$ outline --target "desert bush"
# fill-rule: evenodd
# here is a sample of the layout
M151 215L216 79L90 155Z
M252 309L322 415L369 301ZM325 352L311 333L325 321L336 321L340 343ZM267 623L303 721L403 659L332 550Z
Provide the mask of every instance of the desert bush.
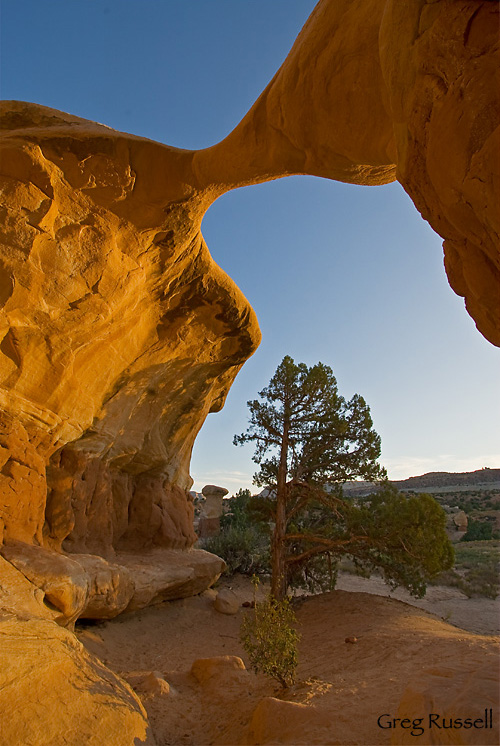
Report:
M459 568L472 569L491 562L497 562L500 558L500 546L498 542L494 541L474 541L476 542L460 543L456 544L455 566Z
M202 543L202 547L208 551L219 556L226 562L227 568L226 573L231 574L237 572L245 574L268 572L270 568L269 545L268 537L255 526L234 525L223 529L219 535L205 539Z
M462 542L478 541L483 540L492 540L492 531L493 527L490 523L469 519L467 531L461 539Z
M470 597L477 596L482 596L494 599L498 596L499 590L498 568L495 566L484 566L484 567L468 571L460 587L466 595Z
M240 635L243 646L249 657L252 668L257 672L261 672L277 680L282 686L287 687L293 684L298 660L298 644L300 637L295 628L297 622L288 598L279 601L269 595L264 601L255 603L254 609L245 616L242 621ZM253 584L256 589L258 580Z
M237 527L244 528L250 525L248 506L252 498L250 490L246 489L239 489L237 493L225 501L229 510L222 515L220 521L220 526L222 531L226 530L232 527Z
M455 565L453 569L441 574L434 580L434 584L445 585L458 588L469 597L480 596L496 599L500 591L499 571L499 549L498 542L492 541L477 541L456 544Z

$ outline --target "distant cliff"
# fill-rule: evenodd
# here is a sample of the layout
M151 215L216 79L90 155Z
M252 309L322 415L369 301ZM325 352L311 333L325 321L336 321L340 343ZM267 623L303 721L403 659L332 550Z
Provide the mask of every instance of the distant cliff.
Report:
M394 481L390 482L398 489L404 491L410 490L415 491L445 492L450 490L477 489L491 489L500 488L500 468L484 468L471 472L456 473L450 472L430 472L423 475L411 477L405 480ZM344 485L344 491L351 496L360 496L368 494L373 491L373 486L369 482L360 481L356 482L349 482Z
M445 472L430 472L423 475L409 478L405 480L392 482L399 490L447 487L458 487L483 488L487 487L492 488L496 486L496 483L500 483L500 468L496 469L483 468L472 472L455 473Z

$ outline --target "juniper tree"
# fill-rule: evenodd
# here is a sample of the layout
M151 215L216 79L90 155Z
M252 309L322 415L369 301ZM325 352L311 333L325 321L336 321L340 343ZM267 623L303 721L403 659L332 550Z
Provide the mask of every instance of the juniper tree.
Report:
M381 441L374 429L368 405L358 393L348 401L339 395L336 380L331 368L321 363L309 367L286 356L278 367L268 386L259 393L260 400L249 401L250 419L247 431L234 437L235 446L253 441L256 446L254 460L261 467L254 477L255 485L267 488L267 496L259 499L260 509L274 524L271 541L271 593L278 601L284 597L291 578L299 572L314 576L314 565L325 560L330 567L344 554L351 554L356 564L369 570L377 567L393 585L402 584L418 596L424 593L426 580L452 564L453 554L444 530L444 513L431 498L409 500L389 486L385 469L377 462L381 449ZM342 483L357 478L385 484L383 490L360 507L342 498Z

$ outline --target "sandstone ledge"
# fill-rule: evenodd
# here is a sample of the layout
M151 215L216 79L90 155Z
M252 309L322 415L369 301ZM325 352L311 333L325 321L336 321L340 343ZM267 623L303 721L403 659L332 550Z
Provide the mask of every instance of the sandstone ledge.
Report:
M202 550L183 551L156 549L144 554L120 554L111 563L95 555L66 555L41 547L15 542L1 548L3 575L10 579L9 608L34 612L41 616L54 619L59 625L71 627L78 618L110 619L125 611L132 611L159 602L198 594L213 584L226 566L220 558Z

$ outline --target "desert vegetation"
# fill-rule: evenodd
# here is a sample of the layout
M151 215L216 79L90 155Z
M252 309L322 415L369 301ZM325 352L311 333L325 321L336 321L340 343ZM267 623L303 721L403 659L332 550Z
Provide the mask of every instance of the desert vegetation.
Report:
M500 549L498 540L492 541L471 541L457 544L455 548L455 562L453 568L439 575L433 582L437 584L446 585L457 588L470 597L480 596L495 599L500 591L499 573L500 557Z
M205 540L203 544L204 548L221 556L226 562L226 575L231 575L237 572L247 575L257 574L263 577L270 576L270 524L259 519L259 496L251 496L250 490L239 490L237 494L227 500L227 511L221 520L221 531L219 535ZM441 585L457 588L470 597L496 598L500 591L499 575L500 553L500 543L497 538L490 540L460 541L454 545L454 562L452 567L439 573L429 581L429 585ZM318 577L320 584L316 586L316 590L327 590L335 586L337 573L341 572L370 577L370 570L346 553L330 566L324 565ZM297 590L299 586L292 584L292 591ZM314 564L310 569L314 573Z
M240 634L241 641L250 661L252 667L255 672L261 672L277 680L283 687L287 687L295 682L295 673L298 663L298 645L300 636L296 629L297 620L288 598L277 600L270 593L263 601L257 601L256 592L260 580L255 575L251 578L254 589L253 611L242 619Z
M380 452L380 438L374 430L368 405L357 393L349 402L339 395L332 369L320 363L309 368L287 356L279 365L268 387L259 393L260 400L249 401L250 421L247 432L235 437L235 446L253 441L256 446L254 461L261 466L253 481L264 490L253 498L248 491L241 491L232 499L230 512L223 521L221 534L205 544L205 548L224 557L230 571L254 572L258 570L271 575L271 595L278 601L283 600L289 589L299 588L310 592L334 590L340 560L348 555L356 569L365 574L379 572L391 587L403 586L417 597L424 596L427 582L453 566L453 550L445 531L446 514L430 495L403 495L388 483L385 471L377 462ZM358 501L344 497L342 483L357 476L375 484L373 494Z

